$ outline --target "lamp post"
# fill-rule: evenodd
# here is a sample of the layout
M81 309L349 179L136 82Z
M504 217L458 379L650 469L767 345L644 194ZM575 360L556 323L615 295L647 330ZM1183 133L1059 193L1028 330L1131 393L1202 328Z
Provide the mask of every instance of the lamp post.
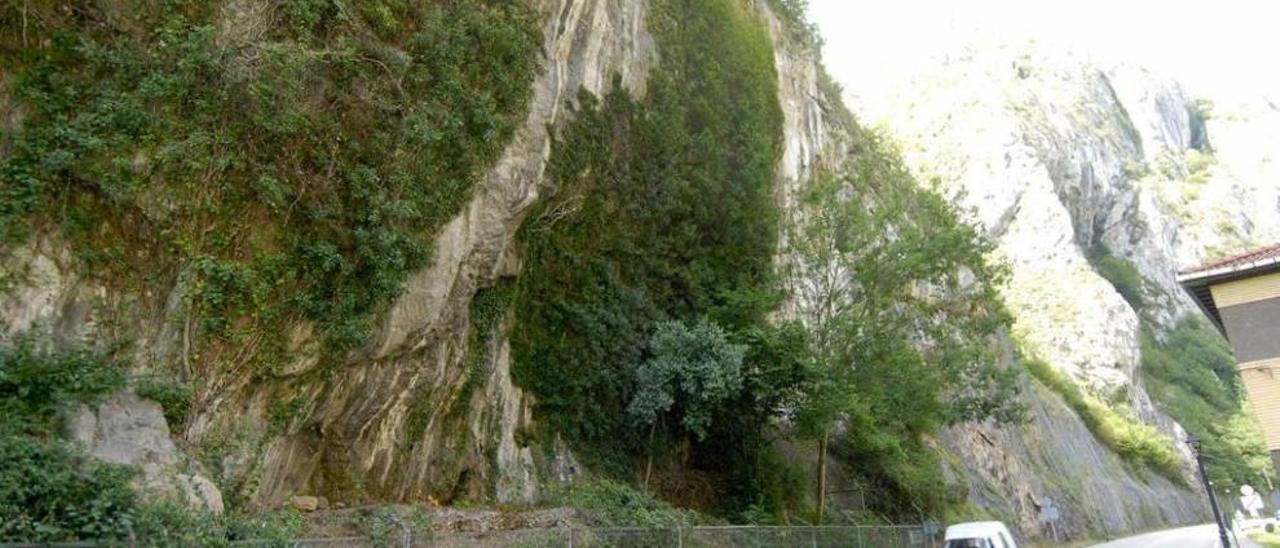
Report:
M1221 513L1218 506L1212 486L1206 474L1202 458L1200 452L1201 440L1193 434L1189 434L1186 442L1191 449L1195 457L1200 477L1204 485L1218 529L1221 545L1224 548L1232 546L1228 539L1228 537Z

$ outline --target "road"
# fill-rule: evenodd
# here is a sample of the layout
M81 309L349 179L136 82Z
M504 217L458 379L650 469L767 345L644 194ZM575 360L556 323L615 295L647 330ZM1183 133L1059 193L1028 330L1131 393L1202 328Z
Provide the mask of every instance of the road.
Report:
M1125 538L1093 546L1092 548L1219 548L1217 527L1213 524L1196 526L1159 531ZM1241 548L1258 548L1258 545L1252 542L1241 533L1236 533Z

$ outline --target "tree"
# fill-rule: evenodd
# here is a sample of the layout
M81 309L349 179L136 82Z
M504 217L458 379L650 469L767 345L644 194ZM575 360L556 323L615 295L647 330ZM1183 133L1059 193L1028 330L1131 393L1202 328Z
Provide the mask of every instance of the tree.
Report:
M792 309L809 330L809 381L804 400L795 412L799 435L817 440L817 487L819 521L825 512L826 457L835 426L842 424L856 430L842 440L853 450L888 455L911 450L913 440L945 423L992 417L1013 420L1021 411L1014 399L1016 371L998 366L993 355L994 335L1009 322L992 287L1003 273L986 262L990 246L975 229L959 221L955 212L936 194L919 188L894 154L870 134L854 133L862 139L857 154L851 155L836 173L819 176L803 193L798 215L786 237L786 270Z
M651 357L635 369L636 389L626 411L638 425L648 425L651 445L659 422L666 418L675 418L684 431L700 440L705 439L714 414L720 404L738 395L743 385L741 366L748 347L729 342L724 332L716 325L703 321L691 327L679 321L666 321L658 325L650 341ZM644 482L647 487L652 468L654 450L650 447Z

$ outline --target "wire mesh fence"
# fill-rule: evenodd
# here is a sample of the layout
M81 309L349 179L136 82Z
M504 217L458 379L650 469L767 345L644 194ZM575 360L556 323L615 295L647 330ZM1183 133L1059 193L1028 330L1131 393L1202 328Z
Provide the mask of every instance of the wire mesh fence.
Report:
M235 541L230 544L237 547L278 546L305 548L350 547L355 548L403 548L508 547L531 548L637 548L660 547L689 548L767 547L922 548L934 545L919 526L711 526L668 528L650 528L628 527L606 528L564 527L557 528L498 530L471 532L439 532L415 535L407 529L399 534L376 538L364 537L301 538L288 541ZM43 544L0 543L0 548L42 546L94 548L112 546L151 546L143 539L132 541Z

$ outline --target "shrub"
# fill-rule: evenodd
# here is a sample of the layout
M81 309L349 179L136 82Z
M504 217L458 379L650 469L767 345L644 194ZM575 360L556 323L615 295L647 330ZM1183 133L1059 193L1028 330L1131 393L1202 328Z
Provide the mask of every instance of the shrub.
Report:
M126 537L131 529L136 496L129 484L135 471L127 467L99 462L85 455L78 446L54 438L33 436L6 428L0 430L0 495L0 541L51 542L90 539L110 540Z
M564 502L578 510L590 525L600 527L668 527L697 525L702 521L696 513L678 509L628 485L607 479L595 479L576 483L570 487Z
M658 325L650 342L651 357L636 369L636 387L634 396L626 410L640 426L655 426L661 416L675 409L682 427L700 440L705 440L715 410L742 389L741 366L747 347L729 343L719 326L703 322L691 327L679 322L664 322Z
M12 346L0 347L0 464L0 541L52 542L80 539L117 539L126 536L131 526L135 496L129 484L135 471L127 467L98 462L86 456L78 446L60 439L65 414L76 404L92 404L104 394L125 385L120 368L96 354L83 350L52 350L39 347L31 338L18 338Z

